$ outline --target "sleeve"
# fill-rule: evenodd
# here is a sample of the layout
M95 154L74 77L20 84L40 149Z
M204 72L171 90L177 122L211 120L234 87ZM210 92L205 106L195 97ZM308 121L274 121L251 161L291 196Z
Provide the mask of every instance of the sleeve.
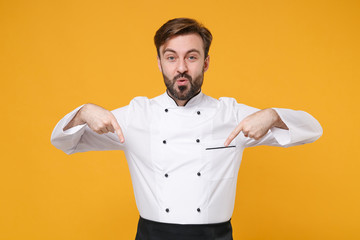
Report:
M57 148L63 151L67 154L71 154L79 152L93 151L110 150L125 150L126 142L122 144L119 140L117 135L114 133L98 134L90 129L86 124L76 126L69 129L65 131L63 129L72 119L76 114L83 106L83 105L69 113L58 122L53 131L51 137L51 143ZM126 121L128 106L121 108L112 111L112 112L117 120L123 132L126 141Z
M277 112L281 119L287 126L289 129L287 130L274 127L270 129L268 133L262 138L258 140L256 140L249 138L243 137L245 147L249 147L263 145L286 147L294 146L313 142L317 140L322 135L323 131L321 126L319 122L312 116L307 112L295 110L278 108L272 108ZM238 104L237 109L237 113L238 123L247 116L259 110L242 104Z

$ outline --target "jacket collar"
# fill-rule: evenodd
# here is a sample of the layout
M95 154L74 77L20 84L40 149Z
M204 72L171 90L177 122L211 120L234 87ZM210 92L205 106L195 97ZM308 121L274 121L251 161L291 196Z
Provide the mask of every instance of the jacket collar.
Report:
M160 95L158 99L160 104L165 107L175 107L184 108L188 108L196 106L199 106L203 99L204 95L201 91L196 95L194 96L190 99L188 101L185 105L186 106L178 106L173 98L170 97L166 91L164 94Z

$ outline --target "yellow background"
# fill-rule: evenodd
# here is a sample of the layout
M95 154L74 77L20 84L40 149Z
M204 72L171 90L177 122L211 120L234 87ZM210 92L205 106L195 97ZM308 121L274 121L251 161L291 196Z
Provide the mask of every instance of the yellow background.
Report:
M235 97L239 102L259 108L280 107L305 110L317 118L324 128L324 135L316 143L287 149L266 147L259 147L246 150L239 174L235 211L232 219L235 239L247 240L360 239L360 181L359 126L360 34L360 1L264 1L199 1L193 0L175 1L147 0L117 1L90 1L0 0L1 156L0 181L0 240L57 240L97 240L134 239L138 217L127 165L122 152L91 152L68 156L50 145L50 135L54 126L61 117L82 103L93 102L111 110L126 105L135 96L154 97L166 91L157 65L153 36L158 27L171 18L184 16L199 19L213 32L214 40L210 51L211 59L210 68L205 76L204 93L217 98L222 96Z

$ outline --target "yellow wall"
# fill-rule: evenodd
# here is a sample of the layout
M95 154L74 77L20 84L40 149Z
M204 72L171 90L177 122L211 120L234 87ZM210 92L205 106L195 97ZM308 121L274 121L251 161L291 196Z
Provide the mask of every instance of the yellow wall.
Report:
M165 90L157 64L152 38L158 27L168 19L181 16L197 18L210 28L214 36L210 68L205 77L204 92L217 98L223 96L235 97L240 102L261 108L274 106L306 110L320 121L324 129L324 136L314 144L285 149L261 147L246 150L240 171L233 223L235 239L248 240L360 239L360 201L359 106L360 54L359 47L360 1L339 1L237 1L197 1L193 0L175 1L154 0L110 1L89 1L1 0L0 4L1 154L0 181L0 240L73 240L134 239L138 217L126 162L122 152L92 152L68 156L51 145L49 140L52 129L62 116L80 104L92 102L111 109L126 105L133 97L144 95L152 98Z

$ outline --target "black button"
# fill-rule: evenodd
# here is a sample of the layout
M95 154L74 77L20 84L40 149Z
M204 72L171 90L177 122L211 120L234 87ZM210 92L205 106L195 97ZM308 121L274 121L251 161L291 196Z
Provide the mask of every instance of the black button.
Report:
M168 112L170 110L166 109L165 108L165 112Z
M201 176L201 173L199 172L198 171L197 176Z
M197 208L197 212L201 212L201 209L199 208Z
M202 113L199 111L197 111L197 114L200 115Z
M199 143L200 141L200 139L196 139L196 142Z
M165 175L166 179L168 176L167 172Z
M170 211L169 208L167 208L164 210L168 213Z
M166 140L163 140L163 144L166 144L167 143Z

